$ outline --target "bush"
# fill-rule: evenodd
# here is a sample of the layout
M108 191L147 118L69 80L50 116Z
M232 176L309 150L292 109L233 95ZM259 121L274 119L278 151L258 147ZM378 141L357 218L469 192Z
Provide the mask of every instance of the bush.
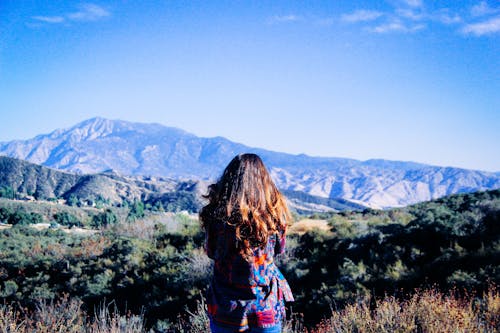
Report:
M92 226L96 228L100 228L105 227L116 224L118 220L117 216L115 214L112 210L108 208L103 212L99 214L94 216L92 219Z
M69 227L74 227L72 226L78 227L82 227L83 225L81 221L75 216L67 212L59 212L55 214L54 215L54 219L58 224Z
M8 223L14 225L23 225L41 223L43 222L43 216L37 213L27 213L23 211L19 210L12 213L11 213L7 220Z
M8 199L15 199L16 195L16 193L14 189L10 186L4 186L0 187L0 197L2 197Z

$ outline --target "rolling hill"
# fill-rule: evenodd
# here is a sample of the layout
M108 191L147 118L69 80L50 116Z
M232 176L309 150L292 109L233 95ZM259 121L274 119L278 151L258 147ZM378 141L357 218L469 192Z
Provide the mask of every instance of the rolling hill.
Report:
M197 212L204 202L202 195L206 193L208 184L206 181L178 181L170 178L146 176L124 176L110 170L96 174L78 174L60 171L10 157L0 156L0 189L11 188L18 198L45 200L63 199L70 203L73 198L86 206L93 205L98 201L113 206L121 206L138 201L153 205L161 204L165 210L185 210L193 212ZM361 209L366 207L341 199L329 199L312 196L302 192L290 192L286 193L292 208L301 213L322 212Z

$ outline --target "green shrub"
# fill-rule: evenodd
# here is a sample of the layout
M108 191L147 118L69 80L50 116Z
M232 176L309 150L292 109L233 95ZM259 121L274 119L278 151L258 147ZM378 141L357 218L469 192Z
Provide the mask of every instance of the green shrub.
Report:
M72 226L78 227L82 227L83 225L81 221L75 216L67 212L59 212L53 215L54 219L58 224L69 227L74 227Z

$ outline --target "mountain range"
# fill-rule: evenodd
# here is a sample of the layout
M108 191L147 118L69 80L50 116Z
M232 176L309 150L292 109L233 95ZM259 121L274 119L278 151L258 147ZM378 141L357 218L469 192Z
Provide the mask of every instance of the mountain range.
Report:
M178 181L169 178L145 176L124 176L108 170L102 173L86 175L64 172L10 157L0 156L0 196L5 196L9 199L16 198L22 200L51 200L62 199L70 205L91 206L99 203L114 206L130 205L138 200L157 208L162 207L169 211L176 211L183 210L193 213L197 212L207 201L202 197L207 191L208 183L204 181ZM296 212L309 214L319 212L350 210L363 210L365 206L342 199L330 199L313 196L302 192L284 191L290 205Z
M261 156L279 188L290 193L303 192L315 197L338 198L376 208L403 206L456 193L500 188L500 174L496 173L448 167L441 167L411 162L392 161L377 159L363 161L341 158L313 157L302 154L294 155L245 146L222 137L202 138L179 129L156 124L148 124L98 118L92 118L67 129L61 129L29 139L0 143L0 154L64 171L81 174L109 173L127 176L162 177L179 181L212 181L217 178L231 159L239 153L252 152Z

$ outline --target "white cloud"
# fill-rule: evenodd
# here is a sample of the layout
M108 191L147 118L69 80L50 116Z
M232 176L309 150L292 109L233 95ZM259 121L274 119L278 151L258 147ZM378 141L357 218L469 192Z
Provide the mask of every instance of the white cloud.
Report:
M70 13L60 16L32 16L31 18L37 22L28 22L28 26L36 28L37 27L43 26L43 24L56 24L66 22L69 20L72 21L96 21L103 18L111 15L109 11L100 6L93 4L89 3L85 3L80 6L80 10L76 12Z
M463 27L462 32L466 34L470 34L478 36L488 35L489 34L500 33L500 16L478 23L468 24Z
M67 17L72 20L79 21L95 21L101 19L105 17L110 16L110 14L107 10L100 6L91 3L87 3L80 6L80 11L68 14Z
M42 22L47 23L61 23L65 21L64 17L58 16L33 16L32 19Z
M290 23L300 21L303 19L299 16L291 14L288 15L276 16L271 17L268 21L268 22L272 24L277 23Z
M404 31L405 29L404 25L400 22L394 22L386 23L375 27L368 30L372 31L370 32L380 33L384 33L398 31Z
M422 20L426 17L425 16L422 12L418 12L412 9L397 9L396 12L399 16L405 18L410 19L416 21Z
M375 20L383 15L381 12L372 10L368 10L360 9L362 10L357 10L354 12L350 14L345 14L341 16L341 20L345 22L353 23L358 22L362 22L371 21Z
M496 13L500 10L499 9L490 7L486 1L482 1L472 7L471 10L471 15L476 17L488 15Z
M405 25L402 21L398 20L392 20L390 22L373 27L368 29L368 31L375 33L380 33L380 34L393 32L408 33L416 32L425 28L425 25L421 24L409 26Z

